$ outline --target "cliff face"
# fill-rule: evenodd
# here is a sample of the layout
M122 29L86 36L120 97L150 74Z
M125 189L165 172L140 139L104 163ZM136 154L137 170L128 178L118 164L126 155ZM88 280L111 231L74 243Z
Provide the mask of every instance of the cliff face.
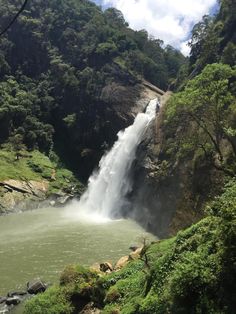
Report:
M126 85L118 81L106 85L102 90L99 101L99 104L95 105L96 111L92 112L91 111L92 127L86 126L86 131L82 132L76 131L69 134L71 144L74 143L71 148L74 153L69 156L75 156L80 175L82 175L86 180L98 163L103 154L111 147L116 140L118 132L132 124L134 119L138 112L143 112L151 99L160 98L164 92L156 88L152 84L145 82L133 82L127 81Z
M170 139L166 137L163 112L165 108L165 104L170 95L167 92L161 99L162 106L159 114L151 127L147 131L146 138L138 148L136 161L133 165L133 191L130 196L130 200L132 207L124 214L132 217L150 231L162 238L175 233L182 228L184 228L199 220L203 216L202 207L205 202L218 192L217 189L221 188L223 180L222 173L213 168L205 162L193 165L193 161L191 156L186 157L185 159L180 161L176 156L167 157L166 152L168 149L168 142ZM180 133L180 130L175 131Z

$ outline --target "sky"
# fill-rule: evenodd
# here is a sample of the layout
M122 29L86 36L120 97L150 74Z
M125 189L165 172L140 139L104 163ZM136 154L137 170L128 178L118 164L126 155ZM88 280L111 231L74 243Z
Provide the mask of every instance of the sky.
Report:
M185 55L189 55L189 48L187 44L191 34L192 27L201 20L202 16L206 14L211 14L217 10L217 0L92 0L104 8L110 7L114 7L120 10L123 14L130 27L135 30L147 29L148 33L156 38L163 40L165 44L169 44L180 50Z

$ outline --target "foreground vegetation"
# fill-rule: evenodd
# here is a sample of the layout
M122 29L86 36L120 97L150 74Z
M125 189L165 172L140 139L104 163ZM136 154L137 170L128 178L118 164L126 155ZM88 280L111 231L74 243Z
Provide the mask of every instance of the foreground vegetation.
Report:
M207 217L189 228L178 233L176 237L167 240L163 240L144 247L141 258L131 262L121 270L101 277L97 274L80 266L68 266L62 274L60 280L60 285L49 288L47 292L31 299L26 305L25 314L60 314L78 313L88 302L93 302L96 307L102 309L102 313L107 314L121 313L125 314L194 313L234 313L236 303L234 285L236 277L236 180L231 180L226 184L224 193L213 202L206 207Z

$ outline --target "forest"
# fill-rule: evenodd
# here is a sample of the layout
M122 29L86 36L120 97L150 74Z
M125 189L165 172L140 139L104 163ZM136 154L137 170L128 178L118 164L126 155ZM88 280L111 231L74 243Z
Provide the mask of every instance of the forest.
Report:
M118 10L111 8L104 11L90 1L46 1L29 1L26 8L8 32L1 37L0 46L0 93L1 97L0 110L0 145L9 144L15 151L25 147L29 150L37 149L49 155L55 150L64 160L69 150L71 156L78 155L75 161L67 159L70 167L75 167L84 148L94 149L101 153L104 141L111 143L114 139L117 130L115 130L113 137L109 138L104 117L107 105L102 98L102 92L104 87L113 82L132 85L144 78L163 89L167 89L173 82L179 69L186 61L183 55L171 46L164 47L162 41L154 38L150 38L145 30L135 31L129 28L122 15ZM1 0L0 5L0 28L3 29L11 19L14 13L19 9L20 1Z

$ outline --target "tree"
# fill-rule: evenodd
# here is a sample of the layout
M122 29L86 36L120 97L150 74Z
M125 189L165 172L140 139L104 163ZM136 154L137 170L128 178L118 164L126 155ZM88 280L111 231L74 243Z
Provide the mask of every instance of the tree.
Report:
M178 93L173 97L167 110L167 114L168 120L182 116L185 121L188 121L188 130L185 135L185 145L182 140L182 148L186 148L195 150L197 147L203 151L206 158L211 157L211 161L214 167L232 175L234 171L228 167L227 161L229 156L225 148L226 141L231 148L231 152L236 158L236 94L235 90L236 70L227 65L219 64L213 64L205 67L201 74L196 77L187 84L183 92ZM189 136L194 133L196 134L192 137Z
M19 16L22 13L26 6L28 2L28 0L24 0L24 1L20 9L19 10L14 16L10 22L0 33L0 37L8 31L8 30L13 24Z

